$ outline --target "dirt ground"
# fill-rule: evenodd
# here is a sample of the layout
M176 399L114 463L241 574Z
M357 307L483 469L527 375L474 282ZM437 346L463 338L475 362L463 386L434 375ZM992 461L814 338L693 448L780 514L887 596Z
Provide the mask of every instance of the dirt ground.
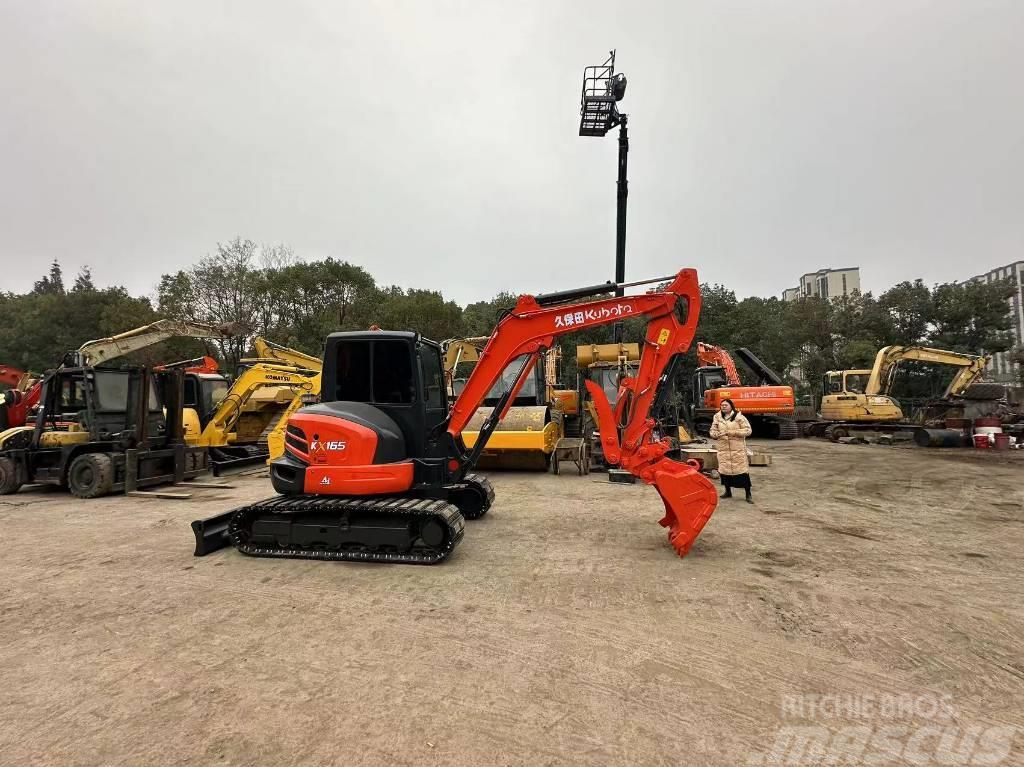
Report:
M817 695L948 701L946 724L1024 727L1023 452L1004 454L799 442L762 444L774 455L774 466L752 470L757 504L724 500L688 558L676 558L658 525L660 503L652 487L608 485L603 475L491 474L498 496L491 514L468 525L466 537L447 563L432 568L252 559L231 551L193 559L190 521L271 494L266 478L233 479L236 490L197 490L188 502L117 497L84 503L56 492L25 491L0 502L4 548L0 574L0 763L13 765L340 764L350 765L757 764L786 725L814 723L833 731L863 716L794 713L793 702ZM1024 762L1023 728L1003 764ZM907 715L917 726L938 716L919 706Z

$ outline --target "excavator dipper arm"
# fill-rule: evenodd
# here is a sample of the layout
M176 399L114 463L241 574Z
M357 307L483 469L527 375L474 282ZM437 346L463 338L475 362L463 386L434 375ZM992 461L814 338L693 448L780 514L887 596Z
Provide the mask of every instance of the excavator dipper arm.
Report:
M663 500L666 512L660 524L668 529L668 538L681 557L688 552L717 505L717 492L709 480L699 473L696 464L680 463L665 457L670 447L669 439L653 439L654 419L650 416L660 389L663 394L677 357L688 349L694 337L700 309L700 292L696 270L681 270L665 289L640 295L602 299L590 302L543 305L533 296L522 296L513 310L501 320L451 411L447 431L461 445L460 434L489 390L510 362L523 355L531 355L521 369L516 384L528 371L537 353L550 347L555 338L568 333L615 322L628 317L648 316L649 321L637 376L624 381L632 393L627 407L621 445L608 401L602 390L592 382L586 382L598 412L606 459L656 487ZM499 403L483 428L472 453L463 455L462 472L468 471L506 403Z

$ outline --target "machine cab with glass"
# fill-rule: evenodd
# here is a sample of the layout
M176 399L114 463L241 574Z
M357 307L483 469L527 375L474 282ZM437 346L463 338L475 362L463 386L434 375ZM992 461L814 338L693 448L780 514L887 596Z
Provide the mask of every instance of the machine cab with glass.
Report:
M854 369L856 370L829 371L824 374L822 394L823 397L833 394L864 394L871 370Z
M224 376L218 374L198 373L186 373L184 380L184 407L194 410L199 421L201 428L205 428L213 414L227 395L232 386Z
M868 395L867 389L871 371L864 369L853 369L849 370L828 371L823 375L820 414L825 421L874 423L893 422L901 420L903 415L899 405L890 397L878 394Z
M109 440L119 434L132 430L140 412L146 412L146 434L156 437L164 429L164 417L152 374L138 369L126 370L112 370L92 368L71 368L58 371L44 385L42 416L45 422L39 423L39 429L52 428L80 433L83 437L95 441ZM143 395L147 399L146 406L140 406L140 399ZM144 387L141 380L144 375L149 377Z
M332 333L326 341L320 403L301 409L307 424L324 423L324 432L288 425L285 441L296 453L309 457L307 465L330 461L341 465L370 466L412 459L420 464L417 470L426 470L425 464L443 460L450 452L444 426L449 415L440 345L411 332L379 331ZM304 472L300 466L276 466L273 476L275 487L285 487L291 482L301 483ZM370 486L379 479L370 471L360 481ZM328 437L328 425L334 427Z

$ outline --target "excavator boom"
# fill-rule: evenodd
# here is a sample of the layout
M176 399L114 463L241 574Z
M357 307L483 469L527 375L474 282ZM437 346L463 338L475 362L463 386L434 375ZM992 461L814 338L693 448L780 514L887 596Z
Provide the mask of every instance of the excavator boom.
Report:
M968 354L920 346L901 346L895 345L884 347L878 352L865 389L865 394L870 395L888 394L892 383L892 378L899 363L905 361L918 361L960 368L944 392L943 398L960 396L982 376L989 361L988 356Z
M311 370L318 372L322 370L323 363L321 359L269 341L261 337L256 337L253 342L256 358L255 360L242 360L243 362L254 361L273 362Z
M214 325L189 321L168 320L164 319L108 338L92 340L85 343L66 357L64 364L78 366L94 366L153 345L165 340L180 337L218 339L229 339L238 334L241 329L231 325Z
M214 446L229 444L229 436L242 412L246 403L257 391L269 387L283 387L291 390L294 396L293 402L300 399L301 395L319 391L319 374L303 368L261 362L252 365L236 378L227 395L220 402L200 435L199 444Z
M739 372L731 355L724 348L704 342L698 342L697 347L698 361L701 367L722 367L725 373L728 385L733 386L741 386L741 381Z

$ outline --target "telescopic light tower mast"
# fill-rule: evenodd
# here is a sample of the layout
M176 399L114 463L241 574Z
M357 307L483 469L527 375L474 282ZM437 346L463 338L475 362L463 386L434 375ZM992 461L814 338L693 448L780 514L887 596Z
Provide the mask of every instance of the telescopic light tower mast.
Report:
M614 126L619 126L618 151L617 207L616 238L615 282L619 286L625 283L625 254L626 212L628 192L627 169L628 148L627 115L618 111L617 103L624 97L627 82L624 74L614 72L616 51L612 50L604 64L585 67L582 87L579 135L604 137ZM614 327L614 339L617 344L623 341L623 323L616 323ZM623 296L623 288L617 287L615 296Z

